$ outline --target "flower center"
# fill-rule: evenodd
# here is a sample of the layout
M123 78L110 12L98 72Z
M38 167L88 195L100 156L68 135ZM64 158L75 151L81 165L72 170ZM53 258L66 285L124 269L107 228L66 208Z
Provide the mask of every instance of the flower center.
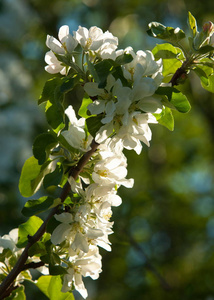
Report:
M105 177L109 176L108 175L108 171L106 170L100 170L97 172L100 176Z
M87 48L91 48L90 47L92 43L92 39L90 37L87 39L86 46Z

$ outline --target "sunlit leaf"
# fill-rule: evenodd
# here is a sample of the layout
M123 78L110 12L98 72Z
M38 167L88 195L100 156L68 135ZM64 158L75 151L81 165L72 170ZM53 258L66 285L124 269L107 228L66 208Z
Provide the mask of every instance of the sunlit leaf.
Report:
M163 43L165 44L160 44L156 45L152 51L153 55L154 55L155 59L161 59L159 58L166 59L174 59L176 58L182 60L185 58L183 53L181 49L172 45L168 43Z
M171 131L175 130L174 129L174 118L172 114L171 109L167 107L165 107L160 114L154 114L154 115L156 118L159 124L160 124L164 126L170 130Z
M31 196L36 192L40 185L40 183L38 182L34 182L34 184L32 184L32 181L39 176L41 169L41 165L38 164L38 160L33 156L28 159L25 162L24 166L23 166L19 182L19 190L23 197L29 197Z
M173 75L177 70L179 68L182 66L182 62L178 61L180 60L174 59L165 59L167 60L163 60L163 72L162 72L164 76Z
M51 300L74 300L74 298L73 294L69 292L63 293L61 291L62 288L62 284L60 276L53 276L50 275L46 276L41 276L38 280L36 284L37 287Z
M201 83L202 87L212 93L214 93L214 65L211 67L206 65L206 63L210 63L206 60L203 61L204 65L197 65L197 66L194 70L197 75L199 76Z
M38 160L33 156L26 160L26 161L22 169L22 170L19 182L19 190L23 197L29 197L36 193L40 187L42 183L44 176L50 172L49 164L52 162L50 160L44 163L42 166L38 164Z
M28 241L29 237L29 236L33 236L37 231L39 229L43 222L40 218L36 216L33 216L29 218L27 222L24 223L19 226L18 236L18 240L17 247L21 247L19 248L25 247Z
M80 108L78 112L78 115L84 118L88 118L89 117L88 113L88 109L87 108L89 104L93 102L91 98L87 97L84 97L82 101L81 107Z
M201 81L201 83L205 84L207 87L208 83L208 77L206 73L203 69L199 67L195 67L193 70L199 77Z
M184 38L185 38L185 33L179 28L167 27L157 22L152 22L148 24L149 30L147 30L148 35L149 35L156 38L162 39L169 42L173 44L175 44Z
M196 20L193 15L189 12L188 13L188 26L190 30L191 36L194 38L197 32L197 24Z
M208 80L208 84L206 84L202 81L201 80L202 87L212 93L214 93L214 74L210 75L209 74Z
M187 113L190 109L191 107L189 102L186 96L181 92L177 89L173 87L159 87L156 92L158 95L162 95L163 96L162 101L163 105L167 106L170 108L175 109L182 113Z

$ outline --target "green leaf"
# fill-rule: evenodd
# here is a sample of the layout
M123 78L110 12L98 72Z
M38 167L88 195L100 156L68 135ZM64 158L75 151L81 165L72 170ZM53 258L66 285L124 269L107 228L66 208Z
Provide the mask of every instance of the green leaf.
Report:
M177 70L179 68L182 66L182 62L176 59L164 59L163 62L163 73L162 71L163 76L168 76L174 74Z
M52 149L56 146L58 142L55 136L54 136L50 133L43 133L36 137L36 138L33 145L33 151L34 157L39 161L37 162L41 165L45 162L49 155L51 149Z
M44 177L43 184L44 188L46 189L51 186L58 186L60 183L62 179L63 174L64 172L63 173L63 168L61 164L57 163L56 167L54 171L48 174Z
M41 169L41 167L38 163L38 160L33 156L26 160L26 161L22 169L22 170L19 183L19 190L23 197L29 197L31 196L37 191L39 187L39 183L37 182L33 182L34 179L37 178L40 173Z
M40 242L37 242L31 246L28 252L29 256L32 256L30 257L37 255L35 256L39 257L46 254L46 249L44 243L39 241Z
M186 113L190 111L191 107L191 106L187 98L183 93L178 90L174 88L173 87L172 99L171 97L170 103L174 105L174 106L178 111L182 113Z
M201 80L202 87L209 91L209 92L214 93L214 74L210 75L208 77L208 84L206 84L202 81Z
M89 117L88 113L88 109L87 108L89 104L93 102L91 98L87 97L84 97L82 101L81 107L80 108L78 112L78 115L84 118L88 118Z
M52 234L52 233L57 226L61 224L61 222L57 221L53 216L48 222L47 226L46 231L47 232L51 234Z
M51 169L50 171L49 165L51 162L50 160L45 162L42 166L38 164L38 160L33 156L26 160L26 161L22 169L22 170L19 182L19 190L23 197L29 197L36 193L40 187L43 179L46 174L50 173Z
M29 236L33 236L37 231L39 229L43 222L40 218L36 216L33 216L29 218L28 221L24 223L19 226L18 235L18 240L17 247L21 248L26 246L29 238Z
M26 300L26 296L24 291L25 287L22 285L20 286L14 290L12 292L10 296L5 299L9 300Z
M51 102L53 102L55 98L55 88L59 85L61 84L61 78L57 77L56 77L47 81L44 86L43 91L38 101L38 104L40 104L49 100Z
M121 83L122 81L123 86L127 86L131 87L128 81L124 76L123 71L121 67L122 66L116 66L118 67L114 67L112 71L112 74L116 80L119 79L120 79Z
M188 13L188 26L190 30L191 36L194 38L197 32L197 24L196 20L193 15L189 12Z
M62 291L61 293L62 286L62 282L60 276L53 276L50 275L46 276L41 276L38 280L36 284L37 287L51 300L75 300L73 294L69 292L63 293Z
M94 137L96 136L96 134L98 131L103 125L101 122L101 121L103 117L102 115L98 116L93 116L86 119L86 122L89 133Z
M214 47L210 45L208 45L200 47L197 51L197 53L202 54L210 53L210 52L214 51Z
M90 60L88 55L86 55L86 59L88 67L89 72L93 77L96 83L97 81L98 83L99 79L97 73L95 69L94 64L92 64Z
M172 45L168 43L163 43L165 44L160 44L156 45L152 51L153 55L154 55L155 59L161 59L159 58L166 59L176 59L176 58L180 60L184 60L184 55L181 49Z
M129 63L133 60L133 58L131 54L124 53L124 54L118 56L115 60L115 64L119 65L119 66Z
M50 264L49 267L49 274L52 275L60 275L67 274L67 272L65 268L59 265L54 265Z
M54 104L50 104L49 101L46 107L46 118L48 123L53 129L57 129L60 125L63 129L64 117L64 111L62 106L59 102Z
M159 124L163 125L164 126L170 130L171 131L175 130L174 129L174 119L170 108L166 107L165 107L160 114L154 114L154 115L156 118Z
M69 77L65 77L64 76L63 81L60 87L60 92L62 93L66 93L71 90L72 90L75 85L79 82L79 77L75 75L76 76Z
M106 59L96 64L94 67L97 73L97 75L99 79L99 88L104 88L106 85L106 81L108 76L111 72L113 67L112 62L110 59Z
M53 252L53 246L50 240L46 243L46 251L48 253L40 257L40 258L44 263L54 266L57 264L58 266L61 262L61 261L60 257L57 254ZM51 274L50 272L50 275L58 275L63 273L59 273ZM58 269L54 270L57 271L57 270Z
M163 72L162 72L164 76L167 76L175 73L178 68L181 67L182 63L183 60L184 62L185 57L181 49L172 45L168 43L164 43L166 44L160 44L154 47L154 48L152 51L153 54L156 60L157 59L162 58L163 62Z
M159 87L156 92L156 94L164 96L163 97L163 102L162 100L163 105L164 105L170 108L175 109L182 113L187 113L190 109L191 107L189 102L186 96L181 92L177 89L173 87Z
M149 29L147 32L150 36L167 41L173 44L175 44L184 38L185 38L185 33L180 29L179 28L167 27L157 22L153 22L148 24Z
M202 87L212 93L214 93L214 65L212 65L212 67L206 65L207 62L208 63L210 62L206 59L201 62L205 64L205 65L197 65L197 66L194 70L199 77L201 82Z
M28 200L25 205L23 209L22 210L22 214L27 217L31 217L32 216L48 209L52 206L54 202L54 198L53 197L45 196L43 197L42 197L37 200Z
M206 73L203 69L199 67L195 67L193 70L198 76L200 78L201 82L202 83L206 86L209 84L208 77Z

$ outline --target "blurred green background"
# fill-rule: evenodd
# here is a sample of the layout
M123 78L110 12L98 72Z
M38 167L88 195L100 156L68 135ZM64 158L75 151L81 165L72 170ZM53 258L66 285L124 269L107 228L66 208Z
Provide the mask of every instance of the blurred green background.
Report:
M129 163L129 177L135 178L135 186L132 190L121 188L119 193L123 199L123 204L114 210L113 217L115 233L110 237L112 244L112 252L100 251L103 256L103 271L97 282L86 278L85 282L89 292L89 300L151 300L214 300L214 158L214 96L202 89L196 77L192 76L185 86L185 92L191 102L192 110L186 115L175 114L175 129L172 133L162 126L152 125L153 137L150 148L144 147L141 155L126 151ZM25 220L20 211L26 200L21 197L18 190L18 181L23 163L32 153L31 148L35 136L47 129L45 118L37 104L44 82L52 76L44 71L44 56L47 49L45 45L46 35L50 34L56 37L60 26L66 24L70 26L70 31L77 30L78 25L89 27L95 25L111 32L119 38L119 49L130 45L136 50L151 50L158 41L146 36L147 23L154 21L160 22L168 26L187 28L187 12L191 11L200 25L209 20L214 22L214 0L203 1L197 0L152 0L81 0L0 0L0 6L0 180L0 235L5 234ZM27 300L46 299L33 285L27 283ZM76 293L76 299L82 299Z

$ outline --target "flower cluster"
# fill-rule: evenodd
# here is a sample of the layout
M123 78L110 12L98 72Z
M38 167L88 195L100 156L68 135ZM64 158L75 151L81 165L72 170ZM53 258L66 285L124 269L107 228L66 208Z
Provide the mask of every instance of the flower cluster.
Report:
M134 51L131 47L121 50L117 50L118 39L109 32L104 32L95 26L88 29L81 27L71 35L67 26L62 26L59 31L59 41L48 35L46 44L51 50L45 55L45 60L48 64L46 71L53 73L67 74L78 66L87 76L83 83L85 95L93 100L87 107L89 115L99 116L101 123L95 135L95 140L99 145L98 150L94 155L90 163L91 168L87 178L81 175L76 182L72 177L70 181L73 194L72 205L69 209L55 216L56 220L60 223L52 233L51 240L53 244L64 249L63 262L67 264L67 273L64 277L62 291L66 292L73 287L86 299L87 291L82 280L82 276L89 276L94 279L98 278L101 268L101 259L98 246L111 252L111 244L107 236L112 233L113 224L110 220L112 213L111 207L120 205L123 201L117 194L117 190L121 185L130 188L134 185L133 179L126 179L127 173L127 161L122 149L133 149L139 154L142 149L142 142L149 146L151 138L151 131L148 123L158 123L152 113L160 113L162 109L161 99L155 92L162 82L162 60L156 61L150 51ZM93 138L87 127L85 118L77 118L73 108L70 104L65 111L69 121L69 128L60 133L72 147L83 153L90 150L90 145ZM130 61L123 63L120 67L120 76L116 76L112 71L107 74L105 82L101 86L91 72L92 66L105 60L116 63L118 59L126 56L131 57Z
M59 29L58 40L51 36L47 35L46 45L51 50L45 54L45 60L48 65L45 69L48 73L54 74L60 72L63 76L69 71L70 67L60 61L59 58L64 56L70 60L75 63L75 55L77 52L77 46L80 45L85 53L88 53L92 61L97 55L103 59L112 58L110 59L116 58L116 50L118 43L118 39L111 34L111 33L107 31L104 34L101 29L94 26L89 29L79 26L79 29L73 33L73 37L69 32L69 28L66 24Z
M46 68L47 72L54 73L60 72L64 74L68 71L70 67L65 65L60 57L70 56L70 61L75 62L75 56L73 51L79 44L82 48L81 55L87 55L88 60L92 62L107 59L115 60L118 57L125 54L130 54L132 58L132 62L122 65L122 70L124 78L126 82L125 87L121 79L117 79L110 73L106 80L106 84L104 88L100 88L98 83L91 78L85 83L84 88L87 95L95 99L88 107L88 109L92 115L102 115L103 117L101 121L103 125L98 131L95 138L96 142L101 143L106 141L108 137L112 135L115 142L122 142L124 148L133 149L139 154L142 149L141 141L147 145L151 139L151 132L148 123L157 123L156 119L152 114L161 112L162 106L160 96L154 94L162 81L162 60L155 61L151 51L138 51L135 53L131 47L121 50L117 50L117 39L108 31L104 33L101 29L94 27L88 29L81 27L70 36L68 26L62 26L59 31L59 41L52 37L48 36L46 44L51 50L46 54L45 59L49 64ZM73 139L77 138L77 135L72 135L71 130L78 127L72 126L69 134L68 132L64 133L72 146L75 141ZM75 119L71 116L70 120L72 124L77 123ZM83 127L79 136L81 140L83 140L81 136L84 132ZM84 70L84 65L80 67Z
M48 35L45 43L49 49L45 56L46 65L45 70L51 74L60 74L46 82L38 104L45 104L45 112L50 129L36 138L33 145L33 155L24 164L19 184L20 193L25 197L30 197L36 193L42 184L47 195L36 200L28 200L22 211L23 215L30 218L17 229L0 238L0 278L4 280L0 288L0 293L4 292L4 296L16 292L16 298L23 289L16 289L21 281L25 279L31 280L31 275L27 269L36 268L45 275L36 284L47 294L53 292L53 285L57 280L58 296L64 298L63 293L69 293L75 289L86 299L88 293L83 281L83 277L98 278L102 270L102 258L100 254L100 248L111 251L109 235L113 233L112 208L120 205L123 201L117 193L120 186L132 188L135 180L127 178L127 162L124 149L133 150L139 155L144 144L150 146L152 135L150 123L159 123L173 131L174 123L172 108L184 114L189 111L191 107L185 95L175 86L185 80L189 71L195 71L200 78L202 86L213 93L213 53L214 23L206 22L199 33L196 21L189 11L188 22L190 34L188 38L189 48L179 41L186 37L185 32L178 28L167 27L157 22L150 23L147 33L153 37L162 39L168 42L157 46L151 51L134 51L132 47L118 50L118 38L108 31L104 32L95 25L89 29L79 26L76 32L70 33L67 24L59 28L58 39ZM44 222L35 215L49 209L50 212ZM19 273L14 286L11 280ZM26 247L23 253L20 247ZM4 279L8 273L12 275Z
M117 195L117 190L121 184L130 188L133 186L133 179L126 179L127 171L127 163L126 158L122 152L122 147L111 148L109 141L100 145L97 152L93 158L95 162L89 183L85 189L80 181L76 183L71 177L70 182L74 196L72 208L68 211L54 216L61 224L56 227L51 236L51 240L54 245L61 246L64 250L64 262L67 261L67 273L64 277L62 291L66 292L74 285L76 290L85 298L87 297L87 292L82 280L82 276L89 276L94 279L97 279L101 270L101 258L98 247L101 247L108 251L111 251L111 244L107 236L113 233L112 228L113 224L110 220L112 213L111 206L119 206L122 202L121 198ZM69 131L64 132L64 136L69 141L69 132L74 132L74 128L81 133L81 124L74 123L70 125ZM69 107L66 112L71 120L70 112L76 120L72 106ZM81 143L77 140L76 144L71 144L81 151L82 148ZM80 178L86 182L88 181L83 178Z

